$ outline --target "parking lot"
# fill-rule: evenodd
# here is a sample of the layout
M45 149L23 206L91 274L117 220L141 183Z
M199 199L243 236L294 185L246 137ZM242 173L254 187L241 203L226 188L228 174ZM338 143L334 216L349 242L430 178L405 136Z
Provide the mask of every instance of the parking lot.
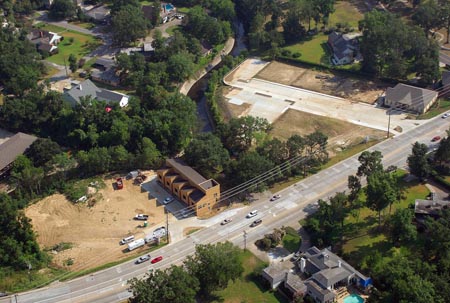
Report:
M225 82L232 87L225 95L229 103L235 107L243 107L241 112L236 111L238 116L249 115L265 118L270 122L274 122L285 112L289 109L300 111L316 115L338 119L358 125L380 130L387 131L389 117L385 108L370 104L348 100L340 97L334 96L256 78L254 77L270 63L256 59L248 59L235 70L225 77ZM395 135L396 130L408 130L424 122L417 120L408 120L406 114L398 112L391 115L390 120L391 129ZM284 74L281 69L279 74Z

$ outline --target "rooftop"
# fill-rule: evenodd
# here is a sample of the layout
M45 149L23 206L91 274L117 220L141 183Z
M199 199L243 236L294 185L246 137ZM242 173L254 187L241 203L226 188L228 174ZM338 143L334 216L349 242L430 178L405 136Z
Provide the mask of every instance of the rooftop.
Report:
M197 172L191 167L184 163L181 159L177 158L167 159L167 163L181 174L186 178L190 179L189 180L197 185L199 185L207 180Z
M19 132L2 144L0 146L0 171L6 167L10 164L14 162L17 157L25 152L27 148L29 148L36 139L37 141L37 137Z
M450 207L450 201L446 201L426 200L422 200L419 199L415 200L415 213L425 215L438 216L440 211L442 210Z
M429 104L432 100L438 96L438 92L422 88L412 86L399 83L393 88L387 88L386 94L386 98L390 101L403 104L409 105L413 105L421 102L425 106Z

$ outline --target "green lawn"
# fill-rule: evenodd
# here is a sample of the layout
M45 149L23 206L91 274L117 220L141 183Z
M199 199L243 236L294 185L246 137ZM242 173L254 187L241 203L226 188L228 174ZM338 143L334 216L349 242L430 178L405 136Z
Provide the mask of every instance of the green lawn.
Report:
M166 30L166 33L170 35L170 36L174 35L175 30L176 31L179 31L181 27L177 25L173 25L175 26L168 27Z
M291 227L286 227L285 230L286 233L282 240L283 246L286 249L292 253L298 251L300 247L301 243L301 238L297 231L297 230Z
M358 212L353 215L348 215L345 221L345 240L342 249L345 254L350 255L356 265L371 251L377 250L383 255L393 248L392 243L387 240L386 236L383 232L378 230L378 216L376 212L371 210L366 207L362 207ZM425 199L430 193L426 186L417 181L406 182L401 178L399 182L400 187L404 190L404 198L400 201L392 205L391 213L394 213L396 209L406 208L417 199ZM389 207L382 212L382 218L387 218L389 215ZM397 174L402 177L407 173L405 171L401 171ZM365 196L360 198L365 201Z
M429 119L441 114L446 111L450 110L450 100L439 99L431 108L428 112L424 114L417 117L417 119Z
M331 27L336 26L337 23L345 24L345 23L349 24L353 28L357 29L358 25L358 22L364 18L364 13L366 9L363 0L355 0L351 1L340 1L335 4L335 12L332 13L329 18L329 22L328 26Z
M66 64L68 64L68 58L70 54L74 54L78 60L97 48L102 42L94 37L70 30L67 30L63 28L49 24L43 24L38 26L40 28L57 33L64 37L64 40L58 44L58 53L47 58L46 60L63 66L66 59ZM73 38L73 42L71 44L70 39Z
M250 303L281 303L288 302L283 297L271 291L266 287L262 286L259 274L267 265L248 251L243 251L240 256L244 267L244 272L241 278L235 282L230 282L226 289L215 293L217 299L212 302L234 302L239 303L243 302Z
M95 26L95 24L88 22L84 22L74 21L76 22L71 22L71 24L84 28L89 30L94 28Z
M312 37L312 39L307 41L303 41L296 44L285 47L284 49L290 50L293 53L300 53L301 55L298 59L302 61L311 63L315 64L330 65L329 58L327 43L328 36L323 33L319 33L318 35Z

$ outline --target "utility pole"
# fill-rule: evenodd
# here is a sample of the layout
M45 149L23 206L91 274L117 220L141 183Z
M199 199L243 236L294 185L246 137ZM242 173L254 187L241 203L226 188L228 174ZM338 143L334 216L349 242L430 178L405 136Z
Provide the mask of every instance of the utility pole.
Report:
M244 250L246 250L247 240L247 233L244 229L243 233L244 241Z
M390 132L390 127L391 113L391 109L392 111L391 107L388 112L388 124L387 137L389 140Z
M17 294L15 294L15 303L19 302L17 300Z
M165 206L166 222L166 243L169 244L169 227L168 212Z
M63 56L65 70L66 76L67 78L69 76L68 73L66 61L65 56Z

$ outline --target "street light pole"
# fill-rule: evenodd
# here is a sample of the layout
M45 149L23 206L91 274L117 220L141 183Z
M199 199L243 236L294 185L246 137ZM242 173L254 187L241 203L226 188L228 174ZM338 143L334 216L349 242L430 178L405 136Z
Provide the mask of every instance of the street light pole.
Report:
M388 112L388 124L387 137L389 140L390 133L390 129L391 113L391 107Z

